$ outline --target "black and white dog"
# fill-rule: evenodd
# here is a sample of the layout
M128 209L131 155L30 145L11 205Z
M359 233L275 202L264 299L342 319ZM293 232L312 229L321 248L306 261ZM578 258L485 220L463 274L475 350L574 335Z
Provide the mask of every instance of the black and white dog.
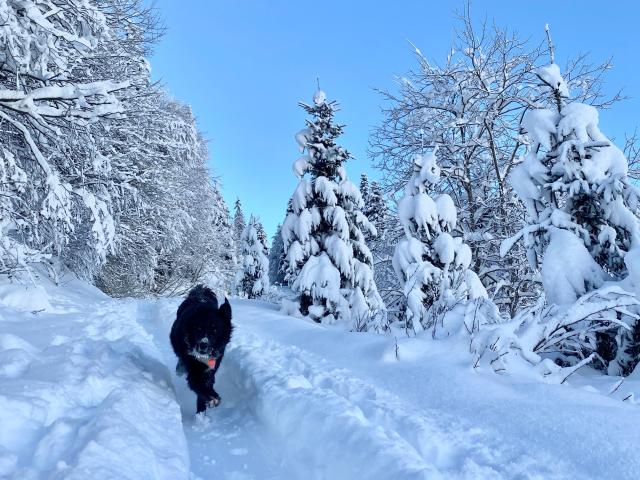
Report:
M174 351L179 360L175 370L179 374L186 373L188 385L197 396L197 413L204 412L207 407L217 407L222 399L214 389L215 376L224 355L225 349L230 340L233 328L231 321L231 307L227 299L219 308L217 296L208 288L202 285L198 285L191 290L187 297L178 308L177 317L171 329L170 340Z

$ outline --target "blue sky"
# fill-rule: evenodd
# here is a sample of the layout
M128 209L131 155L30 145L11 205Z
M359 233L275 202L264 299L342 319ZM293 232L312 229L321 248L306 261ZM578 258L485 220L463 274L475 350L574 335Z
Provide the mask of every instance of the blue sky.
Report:
M342 143L356 158L346 165L351 179L357 182L362 171L367 171L373 179L379 176L371 167L366 152L370 128L380 122L380 97L372 88L393 89L395 75L404 73L415 64L409 40L418 46L426 57L442 62L449 50L457 22L453 12L462 7L462 1L432 1L262 0L159 0L154 2L168 30L151 59L154 78L162 80L173 96L191 105L201 128L210 142L210 165L222 182L224 195L231 208L237 196L241 199L246 214L259 214L270 236L284 216L286 203L297 183L290 167L299 155L293 135L304 126L305 116L297 101L310 101L318 77L329 98L338 100L342 107L336 119L347 126ZM640 124L640 54L640 2L630 0L603 2L591 0L518 2L492 0L473 2L472 13L477 20L487 18L537 41L542 40L544 23L550 24L559 60L586 51L594 62L613 55L615 68L607 75L609 90L624 89L631 99L601 114L601 127L606 134L620 138Z

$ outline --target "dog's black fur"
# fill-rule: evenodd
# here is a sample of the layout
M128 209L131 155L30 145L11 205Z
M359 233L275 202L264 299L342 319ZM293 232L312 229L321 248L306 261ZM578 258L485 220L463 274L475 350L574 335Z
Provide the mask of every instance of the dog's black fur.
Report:
M171 329L170 338L173 349L179 360L175 370L179 373L186 372L188 385L197 394L197 413L205 411L208 406L218 406L222 399L214 389L215 376L224 355L225 349L230 340L233 328L231 321L231 307L227 299L219 308L216 295L208 288L202 285L198 285L191 290L187 297L178 308L177 317ZM203 361L198 358L213 358L217 361L212 369Z

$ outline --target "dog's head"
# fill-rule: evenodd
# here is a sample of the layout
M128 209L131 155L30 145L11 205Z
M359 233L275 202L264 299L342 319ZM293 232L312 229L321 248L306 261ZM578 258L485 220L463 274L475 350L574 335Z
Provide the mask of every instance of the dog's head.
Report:
M192 328L188 330L186 340L192 355L201 360L205 361L209 359L219 359L224 353L225 348L230 339L232 331L231 318L231 307L227 299L219 308L216 303L203 303L197 306L196 310L193 314L195 318L192 324Z

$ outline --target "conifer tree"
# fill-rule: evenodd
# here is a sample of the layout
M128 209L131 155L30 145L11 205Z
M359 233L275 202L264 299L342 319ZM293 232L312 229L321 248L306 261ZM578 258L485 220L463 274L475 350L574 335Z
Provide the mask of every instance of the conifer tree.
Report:
M317 321L349 321L354 330L386 330L386 313L373 278L371 253L365 242L363 230L375 235L375 229L361 211L364 205L359 189L348 180L344 164L351 155L335 141L343 133L343 126L335 123L333 117L339 106L334 101L328 102L323 91L319 90L314 94L312 106L301 102L301 106L310 116L306 128L295 135L302 153L307 152L294 163L294 171L300 182L292 197L292 211L287 216L282 228L282 237L286 253L287 277L297 298L300 314L307 315Z
M386 222L389 216L389 208L384 198L384 195L381 186L378 181L373 181L370 185L367 202L365 202L365 207L364 212L368 219L374 226L378 232L378 238L383 234L382 230L386 227Z
M539 82L548 90L552 107L528 110L520 126L531 142L528 153L511 175L511 183L527 210L527 225L514 237L503 244L503 254L517 241L522 239L532 266L540 267L547 301L557 305L572 305L581 297L602 287L605 282L623 280L630 270L626 255L640 242L640 222L636 214L639 197L637 189L629 182L626 156L599 129L598 113L595 107L582 103L568 101L569 91L557 65L553 63L536 71ZM611 373L629 373L638 362L638 333L620 326L619 318L614 311L617 295L612 295L609 309L615 317L608 321L605 314L599 321L584 322L584 327L575 326L571 329L584 328L583 353L596 350L599 358ZM623 319L633 327L636 321L625 315Z
M285 285L284 259L285 255L281 232L282 225L280 223L273 238L271 247L269 251L269 278L272 285Z
M236 246L236 257L240 258L239 257L241 253L241 240L240 240L246 226L244 215L240 199L236 198L234 207L233 228L233 236Z
M261 222L258 218L256 218L256 222L257 234L259 240L263 247L263 253L268 256L269 250L267 236L265 229Z
M359 186L365 207L365 210L369 202L370 193L371 193L368 177L366 173L362 173L360 179L360 186Z
M239 260L240 267L236 282L236 287L239 295L251 299L260 297L268 291L269 285L268 273L269 267L268 259L265 253L265 244L260 240L259 233L259 222L252 214L240 238L241 248L241 256Z
M468 268L472 259L470 247L459 238L452 235L456 226L457 214L453 201L447 193L431 197L441 172L432 153L423 155L415 155L413 161L413 174L406 186L404 195L398 204L399 220L404 230L404 236L396 246L393 261L394 268L403 286L407 302L407 327L419 332L427 328L435 329L442 326L448 334L452 327L444 323L446 313L460 303L469 300L486 298L487 294L476 274Z
M234 206L234 211L232 233L234 248L234 258L238 268L242 268L242 244L241 237L246 227L246 223L240 199L237 196Z

